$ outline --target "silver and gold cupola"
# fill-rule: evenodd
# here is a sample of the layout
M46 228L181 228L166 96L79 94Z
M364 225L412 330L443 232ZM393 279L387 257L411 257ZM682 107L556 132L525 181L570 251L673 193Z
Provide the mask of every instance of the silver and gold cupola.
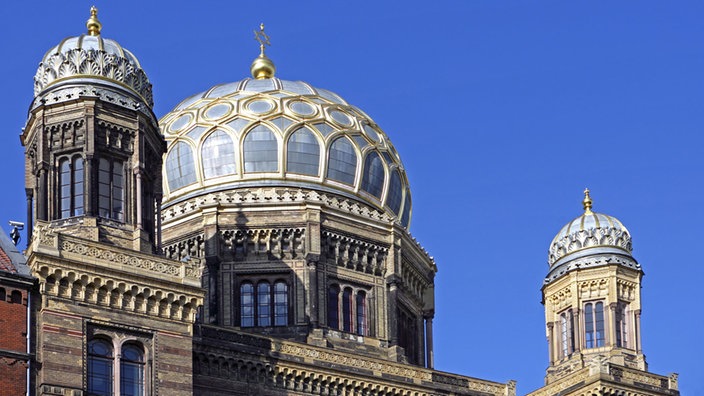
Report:
M589 189L585 189L583 203L584 212L568 223L559 231L550 244L548 259L548 264L550 268L546 283L556 279L574 269L582 267L604 265L617 262L629 267L641 268L632 256L632 248L631 235L625 226L616 218L608 215L592 211L592 201Z
M101 35L102 25L97 17L97 7L91 7L90 17L86 23L87 33L65 39L45 53L34 77L34 91L35 101L32 108L47 102L54 103L82 96L100 96L123 106L139 108L141 102L151 110L153 106L152 86L136 57L129 51L113 40L105 38Z
M407 177L400 158L388 137L368 115L333 92L314 87L305 82L284 80L274 77L275 67L264 51L269 40L262 29L255 33L260 44L260 54L251 65L252 78L219 85L184 100L159 121L168 146L164 172L165 186L165 209L172 203L201 194L237 188L268 186L298 188L311 188L338 194L360 201L386 213L404 227L408 227L411 214L411 198Z

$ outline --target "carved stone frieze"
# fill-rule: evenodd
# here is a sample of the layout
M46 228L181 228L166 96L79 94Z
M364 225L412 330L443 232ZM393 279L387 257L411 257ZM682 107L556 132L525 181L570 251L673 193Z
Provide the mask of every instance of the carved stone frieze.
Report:
M550 302L552 306L554 311L558 311L564 306L568 306L572 297L572 292L570 287L565 287L548 296L546 299Z
M323 231L321 243L321 259L330 263L347 268L363 272L381 276L385 273L386 269L385 263L388 252L388 248L380 245L328 231Z
M619 299L629 301L633 301L636 297L636 285L634 282L630 282L622 279L617 279L617 294Z
M133 153L134 139L137 133L137 130L131 130L120 125L116 125L102 120L98 121L98 127L96 130L96 143L102 148L110 150L123 152L129 154Z
M47 140L50 149L63 149L81 146L85 141L85 123L83 119L73 120L75 121L63 122L58 124L48 125L44 127L44 134Z
M118 82L128 87L143 99L149 107L153 107L153 101L152 86L143 70L125 58L100 50L76 48L63 52L57 52L45 58L38 68L34 78L34 90L35 96L42 92L45 88L57 80L69 77L79 76L104 78Z
M620 248L629 253L632 251L631 235L624 229L609 227L602 227L582 230L574 232L554 241L550 247L548 263L551 265L566 255L577 251L586 248L602 246L611 246Z
M248 229L234 229L221 231L221 237L225 247L225 251L235 260L242 261L280 259L289 259L300 258L304 256L306 234L304 228L286 228Z
M203 259L205 256L205 244L204 235L201 233L179 241L170 244L163 247L163 252L166 257L173 260L183 261L187 261L195 259Z
M600 279L595 279L587 281L580 282L578 285L579 292L582 299L588 299L602 297L606 296L608 293L609 279L605 278Z

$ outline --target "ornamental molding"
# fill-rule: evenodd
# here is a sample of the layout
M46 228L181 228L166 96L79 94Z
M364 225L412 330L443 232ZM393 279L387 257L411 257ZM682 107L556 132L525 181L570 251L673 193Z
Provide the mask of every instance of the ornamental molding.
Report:
M621 279L617 279L616 283L617 287L617 295L619 299L629 301L633 301L636 299L637 287L637 283L628 281Z
M302 259L305 253L306 239L305 228L273 228L257 229L245 228L220 230L220 237L223 243L224 251L236 261L251 261L285 259Z
M572 298L572 294L571 285L555 292L548 296L547 300L550 301L554 311L559 311L564 307L570 305Z
M553 242L550 247L549 252L548 262L551 266L561 258L583 249L597 247L616 247L622 249L629 254L632 252L631 235L625 230L608 227L599 227L576 231L561 238Z
M595 298L604 297L608 295L609 279L605 278L596 279L580 282L579 281L578 288L581 300Z
M255 379L242 374L258 372L256 379L262 384L312 394L339 394L331 391L349 386L356 390L365 390L370 395L396 395L400 394L435 395L439 387L453 387L454 394L467 395L479 393L490 395L515 396L515 381L503 384L467 377L437 372L433 370L353 355L349 355L307 345L262 338L227 330L199 327L204 340L228 341L267 350L277 360L273 364L264 352L254 351L246 353L234 345L230 346L217 342L217 348L196 343L196 367L203 371L197 374L235 379L239 381ZM373 373L364 377L360 376L352 377L352 373L365 371ZM324 362L332 367L328 370L314 362ZM400 379L407 383L403 386L397 385ZM341 370L347 373L343 376L337 375ZM433 389L429 394L421 390ZM286 359L283 355L289 356L294 359ZM321 392L324 388L328 393Z
M640 265L632 258L615 254L597 254L589 256L583 257L569 261L552 269L544 280L543 284L545 285L552 282L566 274L575 270L592 268L609 265L617 265L623 267L632 269L637 271L641 271Z
M153 104L152 86L143 70L136 66L126 58L100 50L75 48L65 52L57 52L44 59L38 68L34 78L34 95L38 95L53 83L59 80L71 77L95 77L111 80L125 86L136 94L151 108Z
M389 248L377 244L361 240L361 239L336 233L329 231L323 231L321 241L321 253L320 260L328 263L357 271L380 276L383 276L386 271L386 260Z

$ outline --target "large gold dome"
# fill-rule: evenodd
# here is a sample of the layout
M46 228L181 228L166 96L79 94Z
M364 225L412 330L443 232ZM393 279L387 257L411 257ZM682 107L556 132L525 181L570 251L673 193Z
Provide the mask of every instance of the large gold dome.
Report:
M387 213L403 226L408 227L411 214L411 198L407 177L400 158L387 136L368 115L332 92L314 87L304 82L266 78L250 79L219 85L186 99L161 119L160 126L169 146L164 166L165 192L164 206L201 194L237 188L272 186L313 189L335 193L355 199Z

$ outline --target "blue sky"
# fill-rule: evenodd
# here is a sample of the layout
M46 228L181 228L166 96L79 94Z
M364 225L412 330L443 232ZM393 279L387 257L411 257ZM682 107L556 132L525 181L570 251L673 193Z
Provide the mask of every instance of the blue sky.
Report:
M96 1L105 36L116 40L137 55L154 85L156 116L162 116L184 98L218 84L248 77L250 61L259 53L251 31L264 21L273 44L268 53L278 67L277 77L304 81L333 91L366 111L389 135L401 155L412 185L414 204L411 232L437 261L435 339L437 369L498 381L517 380L519 395L540 387L548 363L540 285L547 271L547 248L557 230L581 212L582 189L591 188L595 210L618 217L629 229L634 239L634 255L644 267L642 337L651 372L680 372L680 389L684 395L704 395L702 282L704 139L704 1L501 1L365 2L359 1L181 2ZM0 225L11 219L24 221L23 150L18 140L32 97L32 78L43 53L65 37L83 33L91 1L4 2L3 6L1 77L4 93L0 99L5 131L0 138L0 163L4 172L5 191L0 200Z

